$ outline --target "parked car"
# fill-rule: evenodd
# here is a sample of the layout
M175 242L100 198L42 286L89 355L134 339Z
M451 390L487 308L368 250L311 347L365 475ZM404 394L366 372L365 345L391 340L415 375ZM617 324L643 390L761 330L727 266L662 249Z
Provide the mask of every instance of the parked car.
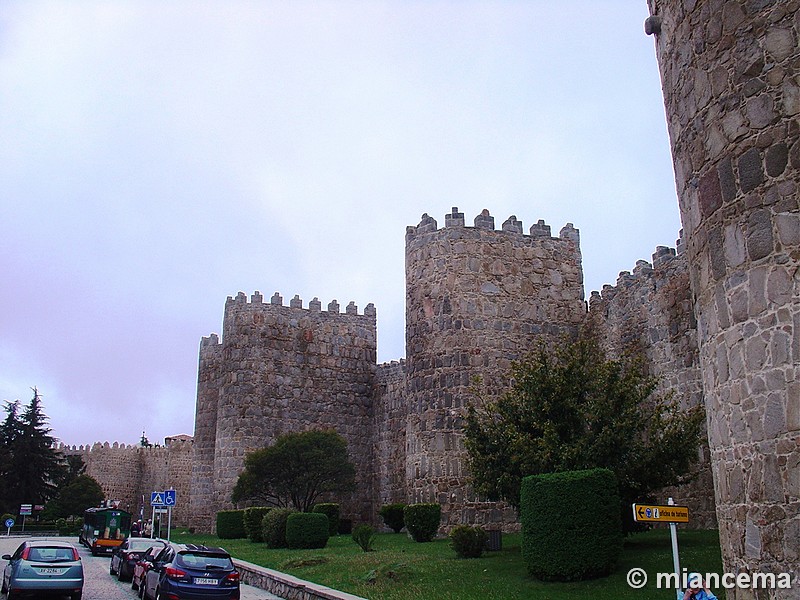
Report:
M165 542L148 538L138 537L129 537L118 547L113 550L109 570L111 575L117 575L119 581L131 581L136 563L149 548L156 546L160 549L165 546Z
M36 539L24 541L16 550L13 555L3 555L2 559L8 561L3 572L2 585L2 592L6 594L6 600L14 600L25 595L48 593L69 594L72 600L81 600L84 581L83 566L77 548L68 542L58 540Z
M143 596L145 574L154 563L159 555L165 548L166 542L159 540L150 540L154 543L141 556L135 563L131 581L132 590L139 592L139 598Z
M142 597L147 600L198 600L240 600L240 575L234 566L229 553L222 548L169 543L145 573Z

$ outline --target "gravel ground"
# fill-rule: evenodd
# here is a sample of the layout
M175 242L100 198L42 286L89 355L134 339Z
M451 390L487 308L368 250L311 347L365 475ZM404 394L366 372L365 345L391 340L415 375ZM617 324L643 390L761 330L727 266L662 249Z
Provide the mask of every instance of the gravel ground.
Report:
M138 600L138 596L131 588L130 583L119 582L116 577L109 574L110 558L106 556L93 557L87 549L79 544L77 538L61 538L67 539L75 545L79 550L84 567L84 579L85 577L83 600ZM241 585L241 600L281 600L279 597L257 588L247 585ZM25 538L21 536L0 536L0 555L12 554ZM4 569L7 562L0 560L0 569Z

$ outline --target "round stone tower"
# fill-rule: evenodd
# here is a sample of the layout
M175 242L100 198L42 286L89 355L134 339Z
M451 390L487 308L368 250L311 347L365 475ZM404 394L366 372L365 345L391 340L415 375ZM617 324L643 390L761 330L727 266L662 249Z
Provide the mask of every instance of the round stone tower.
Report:
M680 205L696 312L721 541L726 571L794 573L792 590L728 590L728 598L800 598L797 566L800 562L800 268L800 75L800 3L796 0L650 0L646 31L655 35Z
M454 207L441 230L434 219L424 214L420 225L406 229L406 363L408 414L406 438L406 477L410 502L439 502L443 510L442 524L445 528L464 523L514 523L516 513L507 507L478 501L469 490L462 434L463 419L469 402L477 400L470 389L473 376L481 376L486 391L500 392L508 388L507 378L512 361L533 350L541 337L573 333L585 317L579 233L568 223L557 238L551 237L549 227L540 221L524 236L521 222L512 216L496 231L493 218L486 209L474 220L474 227L465 227L463 214Z

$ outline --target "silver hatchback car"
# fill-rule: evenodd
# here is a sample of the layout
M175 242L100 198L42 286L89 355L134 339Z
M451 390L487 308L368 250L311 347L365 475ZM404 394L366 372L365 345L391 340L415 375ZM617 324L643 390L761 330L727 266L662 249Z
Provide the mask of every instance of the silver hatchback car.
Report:
M81 600L84 581L83 566L76 546L64 541L31 539L22 543L12 555L3 555L2 559L8 561L3 572L2 591L7 594L7 600L15 600L26 596L47 593L57 593L71 596L71 600Z

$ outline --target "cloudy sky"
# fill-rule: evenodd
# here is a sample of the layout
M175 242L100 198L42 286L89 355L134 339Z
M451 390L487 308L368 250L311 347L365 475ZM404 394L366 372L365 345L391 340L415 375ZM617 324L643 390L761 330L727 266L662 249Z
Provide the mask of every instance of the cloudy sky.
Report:
M0 12L0 400L29 400L37 385L54 434L66 443L137 442L143 430L153 443L173 434L193 432L199 338L220 330L225 298L240 291L303 298L377 305L380 362L404 357L404 233L427 212L444 225L444 215L457 205L469 222L486 207L500 224L512 213L527 227L542 218L557 232L568 221L580 229L587 296L652 254L657 245L673 246L680 226L653 39L643 34L646 0L394 1L157 1L51 2L4 0Z

